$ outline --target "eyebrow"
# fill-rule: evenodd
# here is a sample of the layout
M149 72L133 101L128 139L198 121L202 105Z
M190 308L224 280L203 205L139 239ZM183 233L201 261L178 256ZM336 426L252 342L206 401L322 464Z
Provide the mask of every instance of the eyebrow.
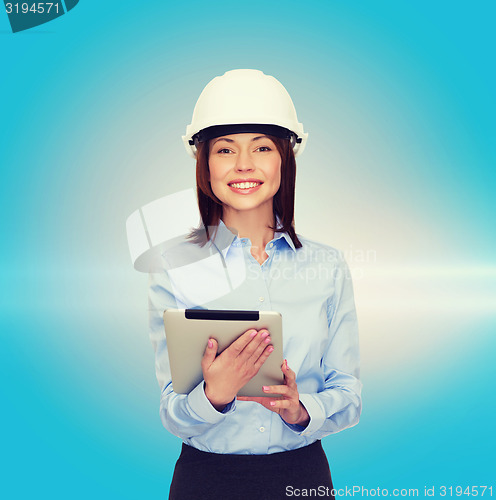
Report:
M211 146L212 146L217 142L221 140L223 140L227 142L234 143L235 141L231 139L225 137L221 137L219 138L218 138L213 142ZM265 136L258 136L252 139L251 142L253 142L257 140L267 138L267 136L263 135Z

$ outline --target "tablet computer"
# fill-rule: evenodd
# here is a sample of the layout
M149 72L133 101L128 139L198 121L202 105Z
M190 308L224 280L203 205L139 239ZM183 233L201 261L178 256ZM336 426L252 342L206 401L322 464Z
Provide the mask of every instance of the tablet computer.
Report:
M282 317L280 313L272 311L215 310L195 309L167 309L163 315L172 380L173 390L177 393L188 393L203 380L201 362L209 338L215 338L218 343L218 355L243 333L252 328L259 330L265 328L269 331L274 349L257 374L239 391L238 396L275 396L266 394L262 390L262 385L280 385L285 383L281 367L283 360L282 325Z

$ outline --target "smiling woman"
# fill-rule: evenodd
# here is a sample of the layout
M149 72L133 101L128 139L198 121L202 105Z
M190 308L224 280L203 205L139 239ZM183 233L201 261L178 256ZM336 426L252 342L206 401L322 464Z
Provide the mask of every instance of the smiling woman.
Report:
M218 255L224 266L217 276L207 262L209 280L200 280L198 270L183 275L193 290L209 289L227 273L235 287L214 300L200 304L181 295L183 303L208 309L252 310L276 311L282 315L284 361L280 367L285 384L263 386L264 397L240 397L237 392L251 379L274 351L270 331L249 329L219 354L217 340L212 336L205 347L202 363L203 380L188 394L178 394L173 391L162 318L163 310L179 307L176 292L179 287L176 269L167 269L164 257L164 272L150 275L150 334L156 355L157 377L162 389L160 412L164 427L183 440L181 455L176 464L169 497L173 500L226 498L275 500L285 498L287 485L302 489L325 488L332 493L333 484L328 463L320 441L323 437L357 424L361 410L357 324L352 287L347 266L337 249L305 239L295 233L294 210L296 167L295 156L303 151L307 136L297 118L290 96L277 79L254 70L234 70L212 80L201 94L183 140L187 149L196 159L197 193L202 225L190 234L180 251L194 261L199 246L206 246L214 256Z
M227 226L236 227L233 217L244 219L248 226L251 218L256 229L252 241L252 255L260 254L264 244L256 239L257 229L261 221L266 220L270 230L277 230L288 233L297 249L301 244L294 230L294 211L296 168L293 146L290 140L273 135L262 135L254 133L240 133L221 136L213 141L197 142L197 193L200 212L204 226L199 230L194 230L191 235L192 241L198 244L205 244L205 234L209 237L209 227L217 227L221 219ZM245 182L261 183L260 187L250 188L236 184ZM286 136L286 132L264 127L264 131ZM247 194L257 193L257 197L251 196L242 199L243 194ZM274 220L279 221L279 227L275 228ZM249 211L257 204L259 209ZM265 196L265 204L261 203ZM253 125L246 128L253 129ZM269 191L273 196L268 196Z
M281 180L281 156L274 143L269 137L252 134L240 133L219 138L212 142L209 149L209 179L212 191L222 204L223 222L230 227L238 221L243 221L246 227L254 224L259 225L260 221L267 221L269 227L272 223L273 213L273 198L279 189ZM263 252L263 234L262 241L252 240L252 255L262 264L267 255ZM270 233L266 238L272 239Z
M224 214L226 215L233 210L262 210L267 203L271 204L271 200L279 189L281 176L281 157L275 145L269 137L252 134L234 134L215 140L210 147L209 158L210 182L214 193L224 206ZM245 195L257 193L257 196L244 196L240 197L235 195ZM259 174L257 178L251 177L255 172ZM240 176L233 179L233 175Z

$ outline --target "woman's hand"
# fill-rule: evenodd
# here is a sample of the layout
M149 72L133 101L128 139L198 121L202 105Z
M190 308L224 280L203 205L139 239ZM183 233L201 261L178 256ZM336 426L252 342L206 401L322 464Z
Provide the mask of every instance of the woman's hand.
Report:
M288 367L287 360L284 361L281 367L284 377L285 385L263 386L264 393L274 393L282 395L276 398L264 397L238 397L237 400L248 401L254 401L260 403L266 408L279 414L283 420L290 424L297 424L306 427L310 419L308 412L299 400L299 395L296 380L295 372Z
M252 329L244 333L237 339L217 357L218 342L214 339L209 339L202 361L202 368L205 385L205 394L213 406L219 411L232 401L240 389L252 378L257 374L260 368L274 349L270 343L271 339L268 331L264 329L259 331Z

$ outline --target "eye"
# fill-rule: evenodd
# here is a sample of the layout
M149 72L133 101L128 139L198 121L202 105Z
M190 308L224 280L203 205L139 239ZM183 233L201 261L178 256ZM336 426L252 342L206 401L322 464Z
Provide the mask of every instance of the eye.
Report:
M222 154L226 154L231 152L231 150L227 148L224 148L220 149L216 152Z
M260 147L256 149L261 151L262 152L269 151L273 150L268 146L260 146Z

